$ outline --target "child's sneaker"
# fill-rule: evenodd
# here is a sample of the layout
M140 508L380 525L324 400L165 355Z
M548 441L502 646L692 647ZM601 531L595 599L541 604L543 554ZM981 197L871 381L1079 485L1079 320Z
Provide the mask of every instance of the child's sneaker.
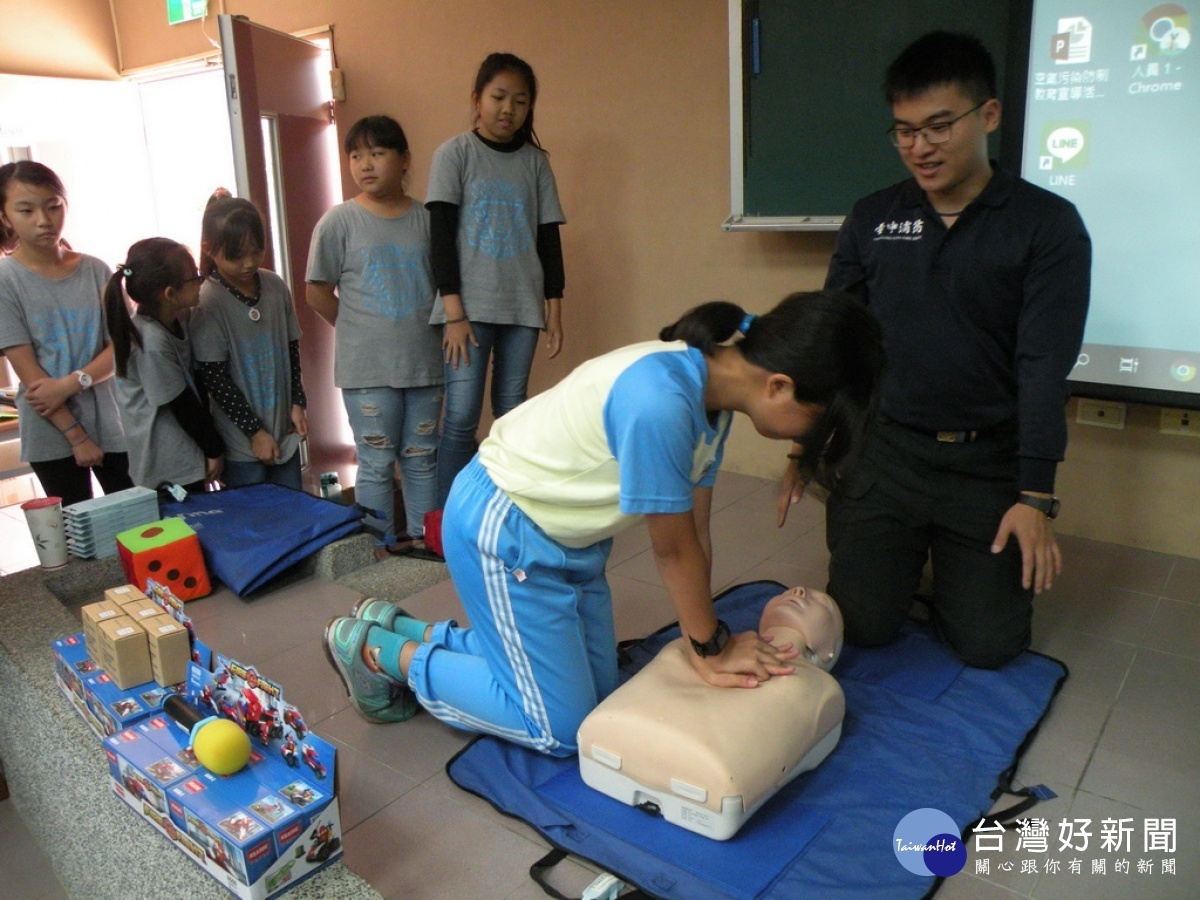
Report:
M350 612L350 617L367 621L391 631L394 620L399 616L411 618L402 608L385 600L374 598L361 598Z
M363 598L355 605L350 614L352 618L366 621L419 643L424 642L429 623L413 618L401 608L387 601L376 598Z
M334 618L326 625L323 642L327 657L343 681L355 710L367 720L376 723L400 722L411 718L420 708L407 686L383 673L374 671L367 665L362 653L367 633L374 623L362 619L350 618Z

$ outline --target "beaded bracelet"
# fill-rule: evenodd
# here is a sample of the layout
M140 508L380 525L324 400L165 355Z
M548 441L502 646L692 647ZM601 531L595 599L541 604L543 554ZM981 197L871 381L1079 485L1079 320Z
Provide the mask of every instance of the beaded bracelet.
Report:
M78 419L75 419L67 427L60 429L60 433L65 434L74 428L82 426Z
M444 324L456 324L467 321L468 317L465 315L454 319L447 319Z
M85 433L83 437L76 441L69 443L69 447L73 449L90 440L90 436Z

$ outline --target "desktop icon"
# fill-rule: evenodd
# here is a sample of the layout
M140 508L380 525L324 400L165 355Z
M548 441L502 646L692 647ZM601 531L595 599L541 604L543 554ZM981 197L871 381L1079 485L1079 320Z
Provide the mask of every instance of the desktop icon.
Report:
M1190 16L1185 8L1175 3L1168 3L1155 6L1142 17L1136 36L1138 42L1144 42L1148 45L1149 51L1160 55L1173 56L1183 52L1190 46Z
M1172 378L1179 382L1191 382L1196 376L1197 372L1197 368L1195 364L1186 360L1180 360L1172 363L1170 370Z
M1058 30L1051 38L1051 56L1056 64L1061 65L1086 63L1090 61L1093 27L1085 17L1070 17L1058 19Z

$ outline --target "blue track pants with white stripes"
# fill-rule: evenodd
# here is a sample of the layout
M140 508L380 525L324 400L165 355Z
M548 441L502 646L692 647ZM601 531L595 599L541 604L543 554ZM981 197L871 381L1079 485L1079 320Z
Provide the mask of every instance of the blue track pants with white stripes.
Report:
M580 549L565 547L549 537L498 489L476 457L456 478L444 513L443 544L450 574L472 627L464 629L449 621L436 624L430 641L420 646L409 667L408 681L422 705L436 717L456 727L493 734L552 755L568 756L577 752L576 731L587 714L617 686L617 658L610 589L604 574L612 539Z

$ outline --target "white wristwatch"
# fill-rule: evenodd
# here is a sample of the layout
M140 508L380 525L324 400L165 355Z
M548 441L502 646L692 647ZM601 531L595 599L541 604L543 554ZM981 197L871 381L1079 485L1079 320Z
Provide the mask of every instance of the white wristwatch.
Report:
M89 374L82 370L77 370L71 374L75 375L82 390L85 390L91 387L93 383L93 378Z

